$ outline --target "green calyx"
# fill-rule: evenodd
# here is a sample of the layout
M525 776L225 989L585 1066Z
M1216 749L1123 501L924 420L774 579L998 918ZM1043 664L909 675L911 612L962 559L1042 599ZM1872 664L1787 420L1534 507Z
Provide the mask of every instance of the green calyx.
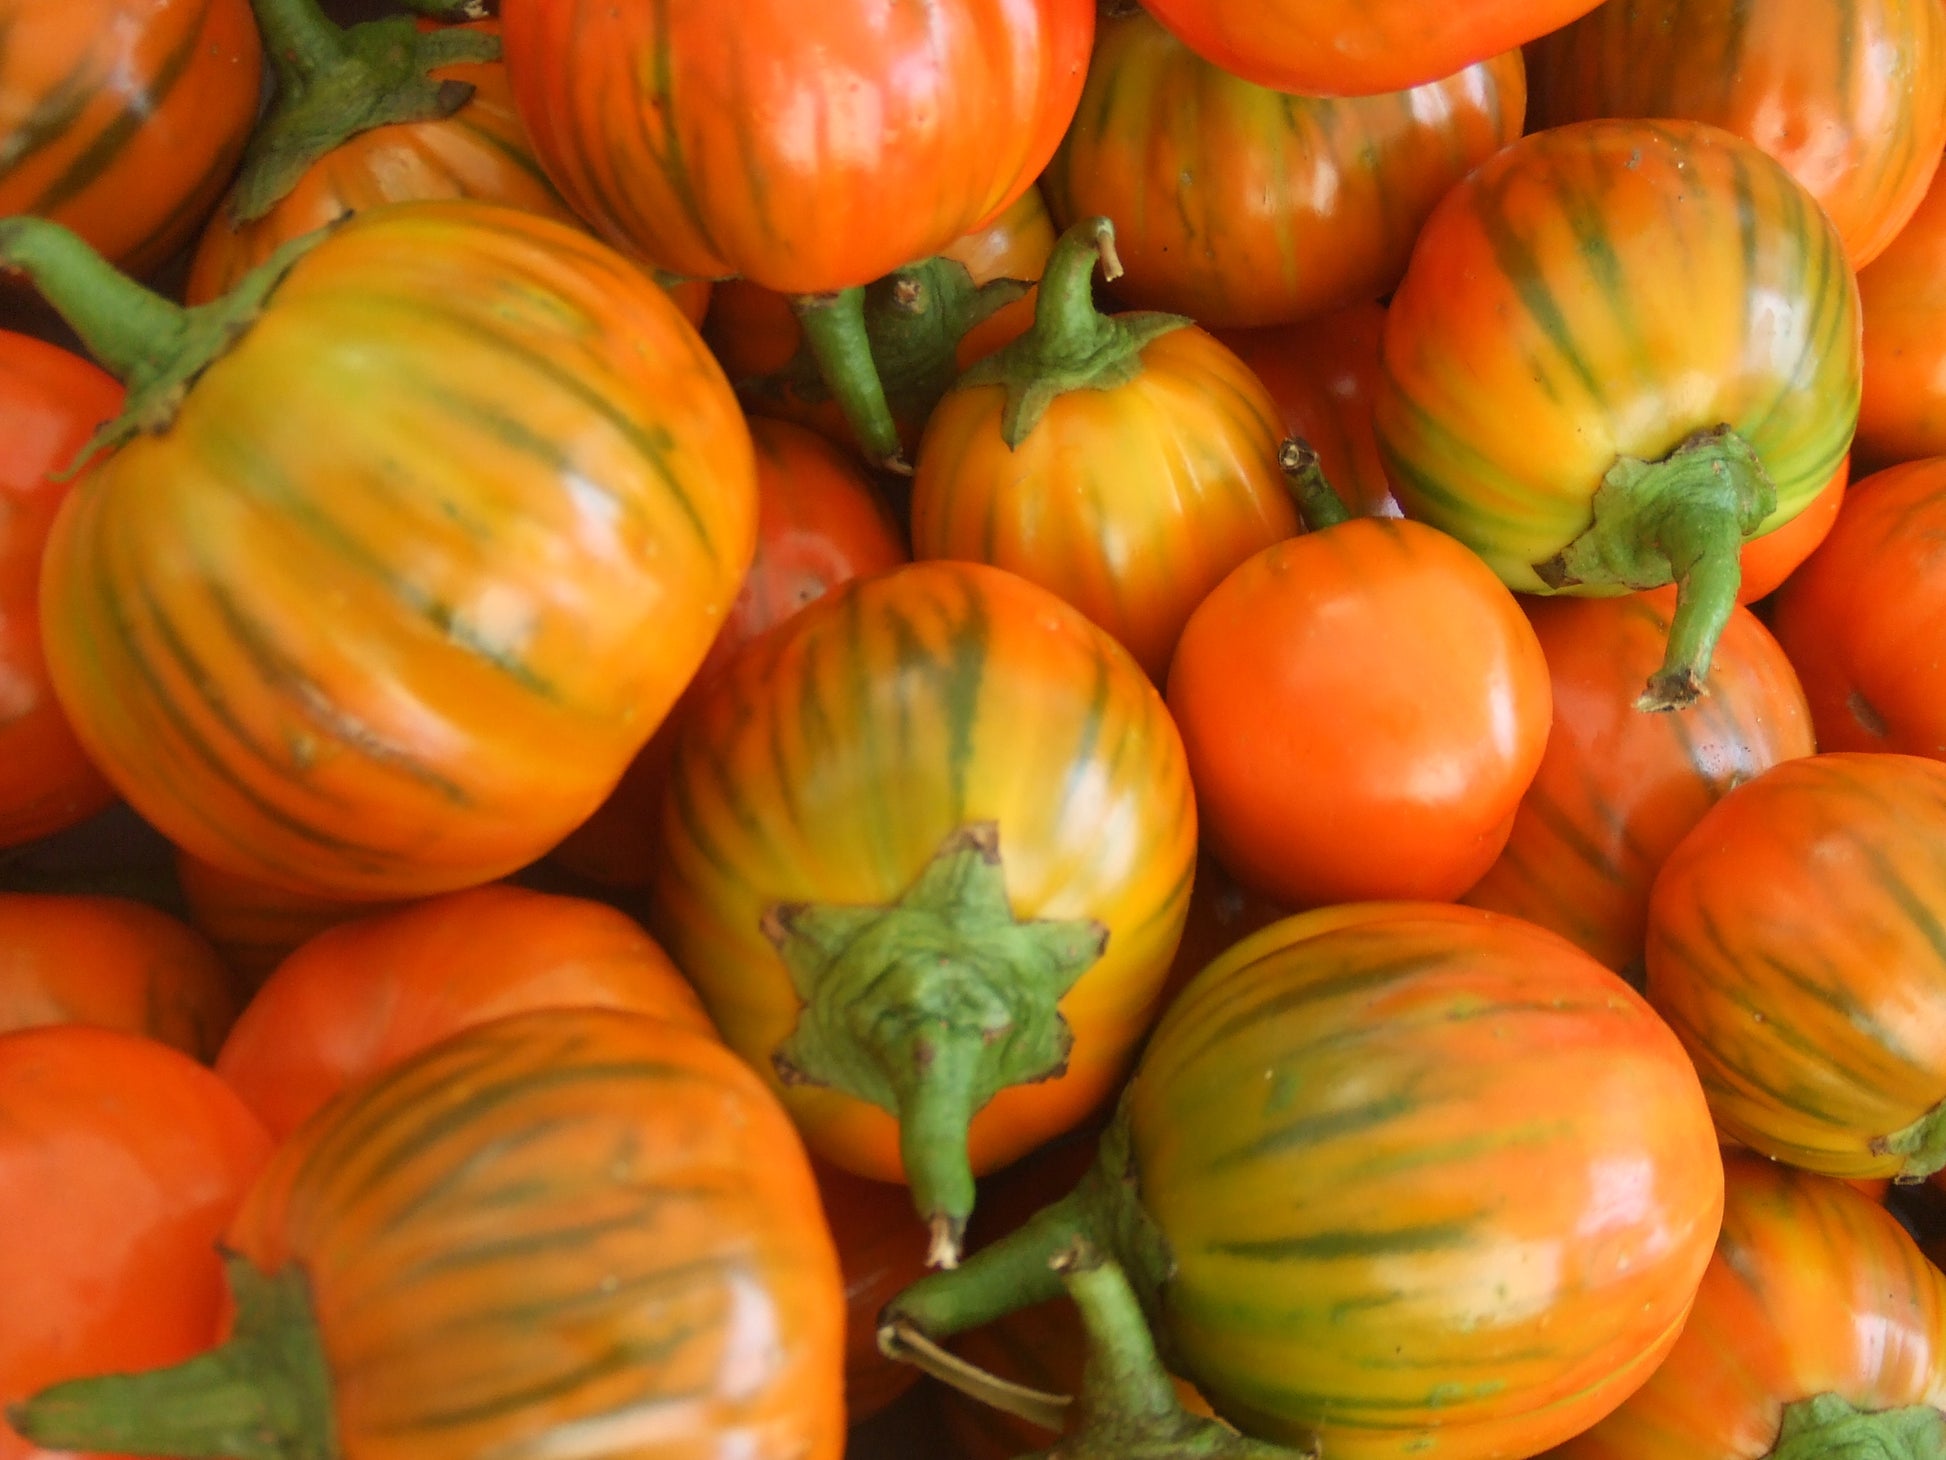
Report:
M1645 712L1683 709L1701 697L1714 648L1735 607L1740 578L1739 551L1776 508L1776 490L1755 450L1727 424L1697 432L1659 462L1619 457L1593 498L1594 523L1557 556L1533 567L1538 576L1553 589L1596 584L1638 591L1676 583L1677 605L1663 664L1636 705Z
M1946 1413L1927 1405L1877 1412L1860 1411L1837 1394L1824 1394L1786 1406L1778 1441L1765 1460L1946 1460Z
M975 1195L966 1134L973 1116L1005 1087L1052 1078L1063 1072L1072 1035L1057 1006L1070 987L1103 953L1109 933L1096 921L1016 920L1008 900L996 826L983 822L953 832L902 898L889 906L778 905L765 914L764 928L784 959L804 1006L794 1031L772 1056L784 1083L827 1086L878 1105L898 1116L906 1175L919 1213L933 1228L932 1264L953 1266Z
M295 1266L266 1277L243 1257L225 1259L237 1314L231 1337L218 1347L172 1368L131 1375L111 1375L59 1383L8 1409L8 1422L31 1443L46 1450L177 1457L187 1460L337 1460L329 1373L304 1277Z
M356 135L382 125L436 120L452 115L471 99L474 89L468 82L434 79L430 72L453 64L499 60L501 52L499 36L458 28L422 32L408 16L394 16L342 29L326 17L315 0L252 0L277 81L276 100L251 139L227 210L241 224L261 218L285 197L315 161ZM417 7L432 15L472 14L476 6L447 0L419 0Z
M1901 1184L1915 1184L1946 1167L1946 1102L1941 1102L1908 1126L1888 1136L1874 1139L1871 1145L1874 1152L1881 1155L1896 1155L1903 1158L1903 1164L1895 1179Z
M1005 306L1023 297L1034 285L1023 280L997 279L977 285L963 263L941 256L907 266L865 287L859 300L867 348L897 432L896 422L922 422L958 376L957 350L967 333ZM737 382L739 393L748 401L793 399L814 405L835 398L808 341L779 371Z
M905 460L897 426L872 350L865 314L866 289L860 286L834 292L793 296L791 304L820 379L837 403L870 465L902 475L910 475L912 468Z
M1006 391L1001 433L1009 448L1017 448L1035 428L1053 400L1066 392L1084 389L1111 390L1140 376L1142 351L1158 337L1193 323L1183 316L1148 312L1104 316L1095 309L1092 294L1093 271L1098 260L1105 278L1112 281L1123 272L1114 247L1114 229L1108 218L1096 217L1079 220L1060 237L1043 274L1032 328L1000 351L972 366L958 381L955 390L997 385Z
M222 297L192 308L181 307L119 273L68 228L36 217L17 216L0 220L0 267L22 271L79 336L95 359L128 387L123 413L97 431L64 475L70 477L99 451L110 450L139 435L167 430L196 379L250 328L279 284L300 259L328 235L329 228L287 242Z

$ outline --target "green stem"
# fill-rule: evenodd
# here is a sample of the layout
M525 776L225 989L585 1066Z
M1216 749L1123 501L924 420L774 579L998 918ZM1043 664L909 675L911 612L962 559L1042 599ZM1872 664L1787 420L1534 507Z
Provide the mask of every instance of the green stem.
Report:
M1104 317L1095 307L1092 294L1094 269L1098 261L1107 280L1119 277L1122 269L1114 247L1114 229L1108 218L1083 218L1064 232L1051 254L1039 286L1034 324L1023 336L966 371L954 389L999 385L1006 391L1001 424L1002 436L1012 450L1030 435L1055 399L1071 390L1111 390L1140 376L1142 351L1157 338L1192 322L1181 316L1143 312Z
M235 344L259 316L273 291L301 258L329 234L329 228L287 242L224 296L193 308L180 307L116 271L75 234L60 225L35 217L0 218L0 266L21 270L75 331L99 363L128 386L123 414L100 428L64 474L70 476L98 452L113 448L141 433L158 433L169 428L196 378Z
M1316 533L1352 520L1352 514L1328 482L1318 453L1306 442L1293 438L1281 444L1279 461L1289 489L1296 501L1307 532Z
M1533 566L1538 576L1553 589L1589 586L1640 591L1674 582L1678 588L1677 608L1662 665L1636 707L1650 711L1680 710L1700 698L1716 643L1735 608L1740 576L1739 551L1776 508L1776 490L1755 450L1728 425L1696 433L1659 462L1618 458L1592 499L1593 525L1553 558Z
M117 270L68 228L37 217L16 216L0 220L0 264L23 273L66 321L101 366L133 389L159 371L181 344L190 312Z
M1880 1412L1861 1412L1837 1394L1824 1394L1787 1406L1777 1442L1765 1460L1946 1460L1946 1415L1927 1404Z
M1058 1010L1061 998L1104 949L1107 931L1095 921L1017 920L1011 910L995 825L979 822L950 834L910 888L891 906L782 904L767 911L762 927L781 953L803 1003L797 1027L772 1056L780 1081L833 1087L899 1116L907 1177L919 1215L934 1228L933 1264L952 1267L975 1195L966 1135L971 1117L1003 1088L1053 1077L1064 1069L1072 1034Z
M29 1442L49 1450L178 1457L188 1460L336 1460L330 1377L303 1276L295 1267L267 1277L240 1256L226 1260L238 1314L231 1337L218 1348L172 1368L131 1375L111 1375L59 1383L8 1409L8 1421Z
M864 316L865 289L856 286L833 293L795 296L790 302L827 388L837 401L867 459L877 467L909 475L897 429L871 349Z
M452 115L469 101L475 88L468 82L434 79L431 72L452 64L498 60L499 36L456 27L422 32L409 17L395 16L343 29L328 19L316 0L252 0L277 81L277 97L269 114L254 133L228 207L232 219L245 223L269 213L318 159L356 135L381 125L435 120Z
M958 376L958 350L970 330L1034 288L1029 281L1001 278L977 285L963 263L941 256L910 265L866 286L862 306L868 349L896 425L922 424ZM737 381L738 394L754 402L792 400L813 405L833 398L807 341L779 371Z
M984 1406L1004 1412L1056 1433L1064 1428L1066 1414L1073 1401L1070 1396L1049 1393L1003 1379L951 1353L908 1325L896 1323L879 1329L879 1349L886 1357L911 1365Z
M918 1332L940 1340L987 1324L1016 1311L1059 1297L1063 1287L1051 1264L1056 1256L1084 1236L1105 1241L1096 1221L1086 1182L1080 1188L1044 1209L1004 1239L983 1248L953 1270L929 1274L906 1288L887 1305L880 1318L881 1348L885 1347L887 1331Z
M1086 1242L1077 1242L1055 1262L1079 1311L1089 1348L1074 1430L1052 1454L1064 1460L1315 1460L1321 1450L1315 1445L1302 1452L1243 1436L1221 1423L1185 1411L1158 1356L1140 1304L1122 1267Z

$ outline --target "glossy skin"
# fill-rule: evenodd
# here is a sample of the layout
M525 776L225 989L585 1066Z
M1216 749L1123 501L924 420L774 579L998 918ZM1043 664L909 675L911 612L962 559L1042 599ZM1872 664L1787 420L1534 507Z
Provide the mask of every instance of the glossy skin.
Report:
M158 1040L206 1063L213 1059L238 1012L239 1000L229 974L205 939L170 916L144 904L118 897L0 893L0 1031L72 1023L113 1029Z
M694 993L656 943L630 917L604 904L502 885L491 885L433 898L323 931L284 961L255 996L223 1047L215 1067L279 1140L286 1138L335 1095L465 1028L514 1013L554 1007L609 1007L654 1017L712 1037L714 1032Z
M918 10L889 9L849 0L814 7L772 0L737 11L737 34L763 37L762 46L731 45L719 7L682 0L619 7L600 0L512 0L503 9L506 57L519 108L545 169L566 198L604 237L660 266L692 277L740 276L793 295L863 285L984 225L1032 184L1073 116L1095 26L1091 0L959 0Z
M1141 350L1139 375L1112 388L1071 390L1055 398L1027 437L1010 449L1001 428L1008 390L999 384L955 389L936 408L918 452L910 511L915 556L990 563L1047 588L1116 638L1158 683L1164 679L1184 623L1209 591L1245 558L1300 531L1299 520L1278 465L1279 423L1275 403L1244 364L1209 335L1190 326L1159 336Z
M1155 0L1147 7L1193 50L1222 69L1260 85L1302 95L1352 97L1391 92L1436 81L1555 29L1586 13L1597 0L1469 0L1463 5L1436 0L1272 0L1269 4L1229 0Z
M1875 467L1946 454L1946 179L1935 175L1934 184L1906 228L1858 279L1864 318L1864 390L1858 432L1860 458Z
M856 460L822 437L796 424L753 417L749 424L756 450L758 506L757 545L750 569L691 686L597 812L554 850L553 858L576 873L616 886L647 886L655 860L661 800L684 707L693 699L695 687L731 660L741 645L792 615L841 582L898 567L909 560L902 537Z
M742 278L716 284L703 327L705 339L738 389L750 414L794 421L810 427L841 446L856 447L855 438L838 404L825 393L813 400L793 389L750 388L749 384L788 367L804 345L803 335L787 297ZM1039 188L1031 186L997 218L983 228L953 241L938 252L963 264L976 285L1003 278L1038 280L1057 239ZM961 371L1008 343L1032 325L1035 293L1031 290L967 331L954 350L954 361ZM903 446L915 450L926 421L890 401ZM880 361L882 376L891 362Z
M1075 1038L1066 1073L1040 1083L1005 1087L973 1118L969 1148L975 1174L997 1169L1078 1123L1112 1093L1146 1028L1186 914L1197 822L1180 740L1155 690L1131 659L1101 631L1045 591L985 565L932 562L844 586L747 648L702 694L678 747L656 884L659 934L701 993L726 1041L774 1079L770 1057L798 1023L801 1002L780 955L759 929L766 909L779 901L882 905L903 894L950 833L973 822L997 822L1009 904L1016 919L1096 919L1110 930L1106 948L1059 1004ZM797 1085L779 1092L817 1155L862 1176L902 1180L897 1121L887 1111L834 1090Z
M226 1241L265 1273L298 1263L308 1277L331 1380L338 1452L351 1460L469 1460L489 1453L538 1453L574 1434L583 1460L615 1460L650 1453L676 1460L837 1460L842 1452L843 1284L810 1169L788 1121L745 1066L717 1042L667 1022L609 1010L555 1010L513 1016L459 1034L360 1089L283 1146L231 1225ZM446 1201L416 1200L435 1182Z
M1928 1263L1895 1218L1843 1184L1773 1164L1747 1154L1728 1155L1723 1228L1684 1333L1662 1367L1618 1411L1588 1433L1549 1453L1557 1460L1761 1460L1773 1450L1785 1405L1830 1392L1869 1412L1923 1405L1946 1408L1946 1276Z
M1191 615L1169 676L1167 697L1187 747L1210 851L1246 886L1296 907L1383 897L1456 898L1477 880L1501 852L1520 801L1541 760L1551 714L1547 670L1539 644L1513 596L1458 542L1417 522L1360 518L1268 548L1238 568Z
M70 1025L0 1033L0 1216L7 1234L0 1255L0 1408L22 1399L48 1384L97 1372L172 1364L204 1349L218 1337L224 1288L215 1244L271 1151L271 1141L245 1107L214 1075L177 1050L122 1032ZM27 1443L0 1416L0 1456L7 1460L53 1460L56 1454Z
M867 1180L814 1160L812 1164L826 1220L837 1246L845 1283L845 1404L847 1423L854 1426L887 1408L913 1386L921 1374L914 1366L887 1358L877 1349L878 1314L899 1292L925 1274L929 1234L913 1213L909 1194L903 1186Z
M366 213L336 231L295 265L254 327L197 380L167 431L134 439L77 486L50 539L41 593L50 671L83 744L136 809L180 847L227 870L312 895L391 900L489 881L536 858L597 807L696 669L748 563L756 514L750 442L726 380L665 294L618 254L553 220L471 202L425 202Z
M1931 1111L1946 1095L1946 958L1937 934L1946 912L1946 765L1912 756L1837 752L1785 763L1723 797L1667 859L1652 892L1647 946L1648 994L1694 1057L1721 1129L1759 1152L1810 1170L1847 1178L1897 1176L1906 1158L1881 1144Z
M1328 482L1356 515L1402 516L1386 476L1372 425L1372 401L1378 385L1385 312L1384 305L1364 302L1298 324L1255 330L1217 331L1217 335L1259 378L1277 405L1286 436L1303 440L1317 451Z
M8 39L0 63L0 216L31 212L64 223L129 272L147 273L193 238L231 178L257 114L262 71L260 41L247 0L7 0L0 4L0 29Z
M474 87L472 98L448 118L374 128L357 134L312 164L291 192L262 217L240 225L229 213L229 197L201 235L184 292L188 302L198 303L222 293L284 242L327 225L348 214L392 203L440 198L468 198L509 206L577 225L578 221L546 180L521 128L503 63L491 62L446 66L429 73L436 79L464 82ZM692 323L698 323L709 293L705 285L691 290ZM464 28L497 35L498 22L484 21Z
M1745 609L1736 611L1717 648L1710 695L1682 710L1650 715L1634 708L1642 682L1660 662L1674 608L1674 589L1622 598L1528 600L1524 605L1546 655L1552 689L1553 721L1540 769L1523 799L1506 850L1465 898L1469 904L1528 919L1561 934L1608 967L1621 972L1641 963L1651 885L1665 858L1721 795L1779 762L1815 752L1810 713L1790 662L1762 624Z
M70 482L50 479L68 469L98 426L119 413L124 392L118 383L82 358L25 335L0 330L0 846L19 845L76 824L110 805L115 795L77 742L49 682L41 641L38 590L44 543Z
M1814 195L1837 226L1853 268L1862 268L1886 249L1920 203L1946 144L1946 14L1935 0L1608 0L1578 22L1535 43L1528 52L1535 128L1603 117L1679 118L1710 123L1740 135L1776 158Z
M1388 314L1375 424L1390 475L1406 512L1460 536L1515 590L1546 592L1532 565L1549 560L1591 525L1593 494L1619 456L1657 462L1694 432L1727 423L1753 445L1776 487L1777 508L1757 529L1767 533L1794 518L1825 488L1850 447L1860 372L1857 291L1836 230L1786 171L1749 143L1695 123L1592 122L1532 135L1498 154L1452 191L1432 214ZM1608 596L1622 590L1586 586L1565 591Z
M1859 482L1851 491L1832 534L1776 597L1773 617L1778 637L1802 678L1821 747L1828 750L1897 752L1946 760L1946 674L1933 647L1946 629L1946 565L1939 561L1936 544L1946 529L1946 459L1933 459L1896 466Z
M1653 1370L1675 1340L1709 1256L1722 1210L1722 1168L1703 1095L1682 1048L1637 994L1559 938L1514 920L1441 904L1389 904L1330 909L1274 925L1241 944L1188 988L1157 1029L1125 1102L1142 1203L1169 1244L1176 1268L1160 1290L1160 1311L1184 1375L1246 1432L1347 1460L1530 1456L1600 1419Z
M1741 577L1737 601L1748 605L1774 593L1819 548L1838 521L1850 480L1849 456L1826 486L1801 513L1779 528L1744 544L1740 557Z
M1522 58L1513 50L1416 91L1347 100L1288 96L1239 79L1199 58L1143 12L1104 21L1077 118L1042 184L1058 225L1101 214L1113 220L1126 273L1112 291L1132 306L1182 313L1209 327L1252 327L1290 322L1379 297L1399 282L1418 229L1441 196L1471 168L1520 135L1526 99Z
M251 989L257 988L279 964L305 942L332 926L387 910L393 904L349 902L307 896L229 873L178 850L175 856L176 880L186 903L190 923L211 943L229 969Z

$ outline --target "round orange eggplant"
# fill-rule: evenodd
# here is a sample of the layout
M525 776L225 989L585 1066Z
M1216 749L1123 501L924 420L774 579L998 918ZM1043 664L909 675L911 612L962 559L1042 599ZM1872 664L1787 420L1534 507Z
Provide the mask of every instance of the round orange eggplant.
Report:
M815 1153L862 1176L910 1183L916 1208L937 1232L935 1260L952 1261L973 1202L973 1176L1006 1164L1084 1119L1115 1089L1150 1018L1184 921L1195 854L1196 813L1180 739L1157 692L1124 650L1065 603L1022 579L983 565L931 561L844 585L750 645L703 688L678 740L655 886L657 933L698 989L727 1042L771 1078Z
M1913 1182L1946 1165L1946 845L1946 764L1906 755L1837 752L1784 762L1722 797L1666 859L1652 892L1647 943L1647 993L1691 1052L1722 1131L1758 1152L1810 1170L1846 1178L1890 1177Z

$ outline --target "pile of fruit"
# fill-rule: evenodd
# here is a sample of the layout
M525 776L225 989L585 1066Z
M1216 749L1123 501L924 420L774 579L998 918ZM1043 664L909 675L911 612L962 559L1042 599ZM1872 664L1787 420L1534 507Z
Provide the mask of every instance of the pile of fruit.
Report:
M1946 1460L1946 903L1946 0L649 0L0 0L0 1307L0 1460L96 1455L258 1460L818 1460L1037 1454L1104 1460ZM105 847L131 837L167 858L119 874Z

